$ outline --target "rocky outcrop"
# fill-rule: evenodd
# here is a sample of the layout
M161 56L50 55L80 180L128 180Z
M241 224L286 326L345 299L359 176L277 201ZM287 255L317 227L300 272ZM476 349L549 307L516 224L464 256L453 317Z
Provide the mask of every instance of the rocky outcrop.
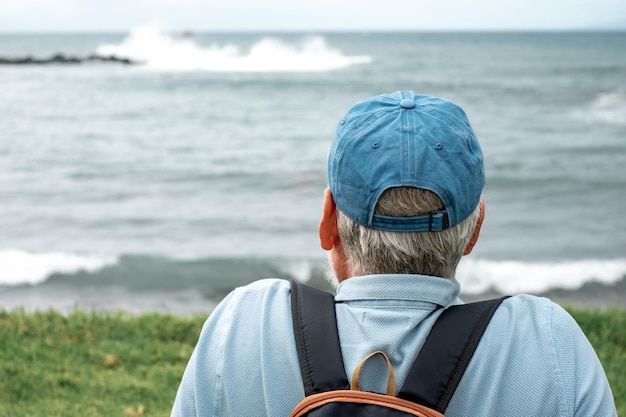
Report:
M15 58L0 57L0 65L34 65L57 64L78 64L90 62L117 63L127 65L131 65L138 64L138 62L125 58L121 58L113 55L109 56L95 55L96 54L85 57L67 56L59 53L54 55L49 58L35 58L30 56Z

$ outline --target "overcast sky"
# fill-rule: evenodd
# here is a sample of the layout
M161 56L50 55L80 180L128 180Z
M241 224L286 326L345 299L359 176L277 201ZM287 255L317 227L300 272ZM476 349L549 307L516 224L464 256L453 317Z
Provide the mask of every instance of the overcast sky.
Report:
M626 29L626 0L364 0L124 0L0 0L0 31L125 31L135 26L158 21L164 29L206 31L302 31L347 30L365 31L384 30L470 30L565 29Z

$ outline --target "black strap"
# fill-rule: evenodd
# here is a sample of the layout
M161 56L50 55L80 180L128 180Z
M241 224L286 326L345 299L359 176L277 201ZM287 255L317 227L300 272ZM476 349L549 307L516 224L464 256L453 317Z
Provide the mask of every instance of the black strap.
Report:
M291 302L294 332L304 387L306 396L332 390L349 389L350 385L346 376L339 340L335 311L335 301L332 294L304 285L292 280L291 285Z
M498 307L506 297L450 307L443 311L433 327L411 369L406 380L399 393L399 397L427 406L443 413L460 381L467 366L491 318ZM292 314L296 344L306 395L341 389L349 389L349 383L345 374L336 321L334 297L330 294L291 280Z
M440 315L433 327L411 369L404 384L400 390L398 397L433 408L443 414L463 375L486 328L495 311L506 297L450 307Z

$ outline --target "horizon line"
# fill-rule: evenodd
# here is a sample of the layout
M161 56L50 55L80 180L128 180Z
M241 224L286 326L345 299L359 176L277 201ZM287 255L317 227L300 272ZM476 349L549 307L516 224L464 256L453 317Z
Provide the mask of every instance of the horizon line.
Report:
M534 33L599 32L626 32L626 27L582 27L560 28L418 28L388 29L384 28L364 29L339 29L335 28L317 29L264 29L260 28L254 29L169 29L163 29L165 33L189 32L195 34L257 34L264 33L297 34L310 33L339 34L390 34L413 33ZM0 29L0 35L10 34L113 34L128 33L131 29L77 29L73 30L61 29L9 30Z

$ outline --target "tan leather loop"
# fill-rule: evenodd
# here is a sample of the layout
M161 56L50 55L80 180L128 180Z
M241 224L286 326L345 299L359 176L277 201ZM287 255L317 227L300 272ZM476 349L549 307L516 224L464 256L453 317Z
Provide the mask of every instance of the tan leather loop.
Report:
M394 371L389 359L385 353L381 351L376 351L366 356L356 367L353 373L351 381L351 390L360 391L359 377L362 367L368 360L374 356L379 355L383 357L387 364L388 368L387 387L386 391L386 395L395 396L396 388L396 384Z

